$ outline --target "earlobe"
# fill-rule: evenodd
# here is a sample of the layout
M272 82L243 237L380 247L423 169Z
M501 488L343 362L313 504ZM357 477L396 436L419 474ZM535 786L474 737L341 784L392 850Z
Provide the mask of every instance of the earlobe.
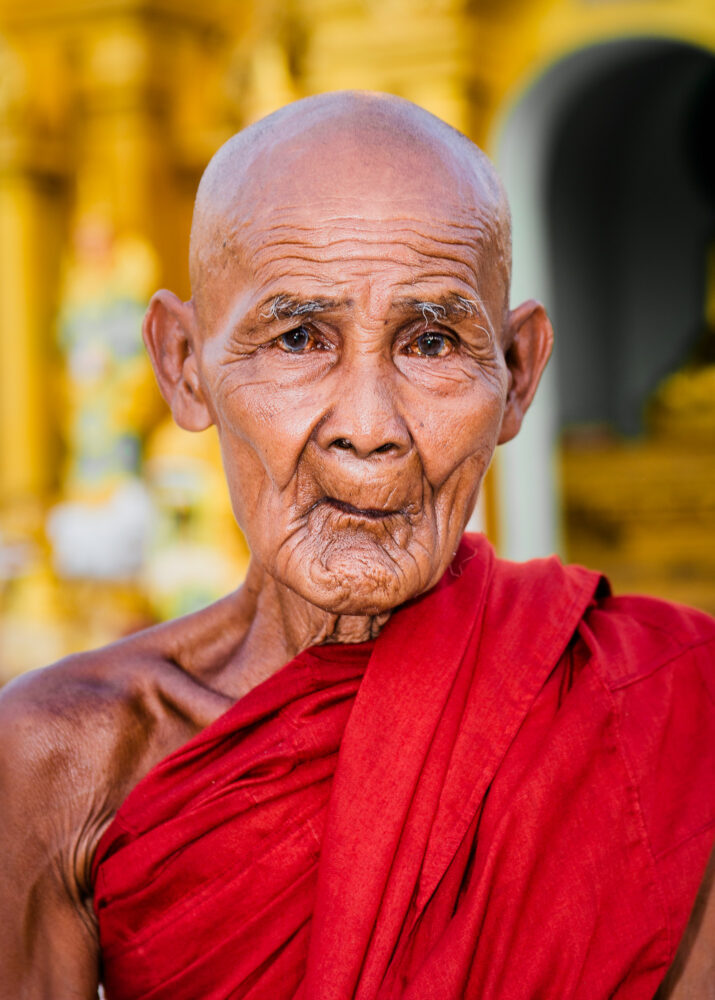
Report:
M171 409L174 419L179 426L187 430L200 431L210 426L213 422L200 382L194 345L196 337L193 310L190 303L184 303L172 292L162 290L155 293L151 300L143 322L143 336L162 395Z
M550 356L553 344L553 329L543 306L534 300L528 300L509 313L505 335L505 358L509 374L510 382L498 444L504 443L512 439L519 431L525 414L533 398L543 371Z

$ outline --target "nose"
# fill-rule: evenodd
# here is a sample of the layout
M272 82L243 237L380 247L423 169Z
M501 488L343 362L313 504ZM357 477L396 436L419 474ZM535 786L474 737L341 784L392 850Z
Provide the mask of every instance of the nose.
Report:
M381 455L401 456L408 453L412 444L411 434L399 410L396 389L388 375L382 369L379 359L373 359L367 363L354 366L344 372L333 388L333 405L317 429L317 444L324 450L335 452L346 452L363 459Z

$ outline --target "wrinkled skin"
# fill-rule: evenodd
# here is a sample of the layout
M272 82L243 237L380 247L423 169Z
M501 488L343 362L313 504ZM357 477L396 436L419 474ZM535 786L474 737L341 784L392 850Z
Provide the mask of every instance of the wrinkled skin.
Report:
M268 575L279 605L288 600L310 626L298 646L324 636L363 638L374 633L393 608L433 585L448 566L474 505L480 484L497 443L514 435L550 351L551 331L542 309L535 302L508 312L508 215L501 190L486 159L461 136L429 116L407 123L400 103L355 97L349 114L343 97L312 115L284 113L257 147L241 136L212 164L199 195L192 247L192 276L200 292L187 305L165 292L153 299L145 332L161 386L179 423L192 430L216 423L235 512L255 557L251 575ZM219 212L212 196L222 186ZM308 603L299 612L293 595Z
M192 234L191 267L193 298L185 303L166 290L155 294L145 320L145 338L162 391L180 425L192 431L216 424L236 516L251 546L253 559L245 586L203 611L23 678L6 689L0 699L0 1000L61 1000L96 997L100 959L89 869L98 840L130 790L152 766L218 717L240 697L307 646L322 642L355 642L376 635L394 608L432 586L444 572L461 536L496 444L516 435L551 349L551 328L542 307L532 301L509 310L509 222L501 188L484 156L463 137L412 104L383 96L346 94L301 101L235 137L214 158L201 183ZM667 998L705 997L715 917L707 890Z

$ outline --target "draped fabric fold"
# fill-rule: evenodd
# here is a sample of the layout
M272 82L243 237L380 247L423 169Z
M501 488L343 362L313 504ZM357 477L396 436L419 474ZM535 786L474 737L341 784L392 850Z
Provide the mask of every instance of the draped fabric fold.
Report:
M95 862L95 896L108 1000L217 1000L223 998L346 1000L478 997L482 1000L532 1000L537 997L634 1000L652 996L671 958L688 909L673 907L648 830L656 823L643 804L635 772L648 763L621 725L625 702L629 721L678 691L625 694L599 669L598 609L610 600L597 575L550 559L517 566L497 560L484 539L466 536L448 572L434 589L396 612L375 643L309 649L245 697L212 725L153 769L128 797L99 846ZM689 853L663 851L684 899L694 897L715 828L715 801L711 793L688 805ZM663 770L664 779L692 760L701 786L715 776L715 751L702 744ZM678 619L681 672L700 670L703 635ZM643 648L648 629L615 604L608 620L620 613L627 645ZM667 745L680 745L682 733L667 731ZM715 710L702 723L715 734ZM655 660L640 673L653 676Z

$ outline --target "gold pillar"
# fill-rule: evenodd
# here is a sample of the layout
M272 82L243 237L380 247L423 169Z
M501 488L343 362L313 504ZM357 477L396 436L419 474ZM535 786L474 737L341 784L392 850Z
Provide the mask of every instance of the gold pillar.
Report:
M64 178L62 151L33 104L26 65L5 41L0 46L0 76L3 81L0 93L0 509L26 510L37 497L44 496L53 484L55 450L48 398L52 395L51 373L54 360L52 317L57 283L57 264L62 229Z

